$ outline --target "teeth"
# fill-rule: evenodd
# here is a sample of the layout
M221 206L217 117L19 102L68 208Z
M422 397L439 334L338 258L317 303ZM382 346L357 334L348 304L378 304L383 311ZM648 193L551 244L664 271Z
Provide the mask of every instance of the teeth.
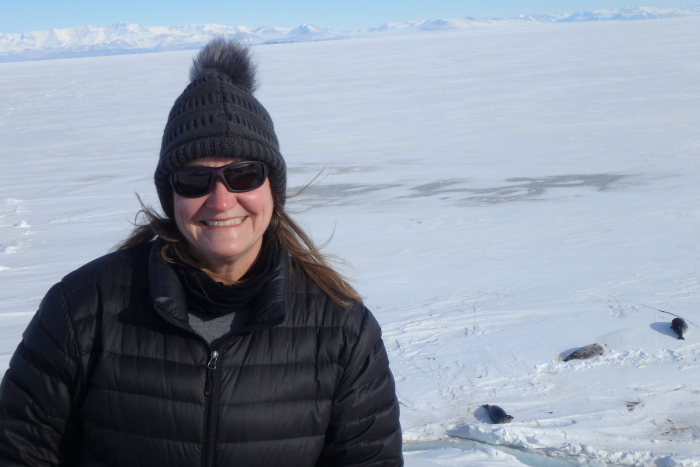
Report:
M207 226L212 227L218 227L236 225L241 223L245 220L246 216L242 216L244 217L240 217L227 220L223 221L211 221L205 220L204 222Z

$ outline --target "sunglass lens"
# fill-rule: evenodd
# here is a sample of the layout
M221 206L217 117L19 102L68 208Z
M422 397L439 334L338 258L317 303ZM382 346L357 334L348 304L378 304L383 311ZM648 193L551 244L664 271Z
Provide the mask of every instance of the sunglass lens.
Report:
M224 171L224 175L226 182L231 190L243 192L244 191L249 191L260 187L264 182L264 167L260 164L255 163L250 165L228 168Z
M199 170L196 168L189 168L187 169L181 169L173 173L173 186L177 194L186 197L196 197L205 195L209 190L212 174L207 170Z

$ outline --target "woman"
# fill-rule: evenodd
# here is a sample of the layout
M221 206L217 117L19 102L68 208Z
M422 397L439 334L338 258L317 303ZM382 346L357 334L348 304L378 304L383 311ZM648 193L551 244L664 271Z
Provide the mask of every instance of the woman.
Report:
M286 169L268 112L251 94L255 87L254 71L244 47L220 39L210 42L194 60L190 83L174 104L166 125L154 181L165 217L146 209L147 224L139 226L117 250L74 271L49 290L24 334L0 388L0 462L1 466L402 466L398 402L378 324L352 288L328 264L301 229L284 212Z

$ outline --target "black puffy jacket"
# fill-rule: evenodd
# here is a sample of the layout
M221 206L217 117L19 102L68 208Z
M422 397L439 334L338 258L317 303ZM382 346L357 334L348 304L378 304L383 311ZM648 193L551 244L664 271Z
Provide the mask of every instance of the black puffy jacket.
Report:
M50 289L28 327L0 387L0 466L132 467L263 466L402 466L398 402L379 326L370 312L361 305L340 308L281 253L271 279L253 303L253 310L245 327L221 344L216 354L190 327L182 288L173 270L160 257L156 246L148 245L107 255L78 269Z

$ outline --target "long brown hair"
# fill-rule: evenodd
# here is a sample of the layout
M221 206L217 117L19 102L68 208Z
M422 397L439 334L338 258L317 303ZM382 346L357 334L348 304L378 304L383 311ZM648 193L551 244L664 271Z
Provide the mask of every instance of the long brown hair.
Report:
M355 289L348 283L348 279L339 273L331 266L331 262L342 262L338 257L322 253L309 236L287 213L278 195L273 194L274 202L273 214L265 235L270 239L276 239L281 247L291 256L293 269L301 268L315 284L335 302L344 307L354 302L361 302L361 298ZM184 238L174 220L164 217L151 207L144 204L137 194L142 209L137 213L133 229L127 238L111 249L115 251L144 245L159 236L163 241L162 256L168 262L180 261L188 265L198 268L215 277L214 273L208 270L189 252Z

